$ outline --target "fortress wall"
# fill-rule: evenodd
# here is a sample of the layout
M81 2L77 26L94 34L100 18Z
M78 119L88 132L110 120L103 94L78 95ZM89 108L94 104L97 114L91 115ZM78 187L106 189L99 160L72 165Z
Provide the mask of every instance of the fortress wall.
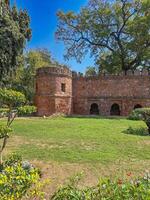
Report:
M120 114L123 115L128 115L133 109L136 104L140 104L142 107L146 106L150 106L150 76L146 75L132 75L124 76L126 75L118 76L112 76L108 75L110 76L88 77L75 77L73 80L73 112L76 114L89 114L91 105L93 103L97 103L99 107L100 113L100 114L105 115L110 115L110 110L112 105L116 103L119 105L120 109Z
M38 115L41 116L46 115L48 116L58 112L68 114L68 115L73 114L89 115L91 112L91 105L96 104L99 114L104 115L108 115L112 114L112 105L114 104L118 106L120 115L128 115L133 109L135 105L139 105L143 107L150 107L150 75L147 70L142 72L136 71L134 73L129 71L126 76L122 74L118 75L105 75L90 77L83 77L79 76L75 73L73 73L66 67L61 67L54 66L50 67L46 67L37 69L36 82L36 93L35 102L38 109ZM63 91L62 86L63 84L65 87L65 91Z

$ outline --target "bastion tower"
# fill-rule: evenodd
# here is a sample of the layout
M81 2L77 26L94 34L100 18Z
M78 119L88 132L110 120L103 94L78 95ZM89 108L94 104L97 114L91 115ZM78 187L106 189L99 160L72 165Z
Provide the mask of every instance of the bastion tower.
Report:
M53 67L48 67L40 68L37 70L36 79L36 94L35 101L38 111L37 109L38 116L42 116L46 115L47 116L51 115L55 113L63 113L69 115L72 113L72 72L66 67L59 67L51 66Z

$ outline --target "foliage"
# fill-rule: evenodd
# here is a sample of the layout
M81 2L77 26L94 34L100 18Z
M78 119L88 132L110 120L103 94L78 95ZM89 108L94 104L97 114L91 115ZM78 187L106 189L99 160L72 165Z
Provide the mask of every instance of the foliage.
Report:
M141 113L139 109L135 109L129 114L128 119L131 120L141 120L142 118L142 117Z
M41 67L49 66L49 67L53 65L55 62L51 56L51 53L46 49L36 49L34 50L30 50L30 51L25 53L20 59L21 59L21 62L15 76L11 79L12 80L8 79L7 84L8 86L11 82L11 88L12 88L21 92L24 93L27 99L30 103L33 103L34 99L35 91L35 82L36 70Z
M149 133L150 135L150 108L137 108L139 109L135 109L131 114L130 116L129 114L129 119L134 119L138 120L139 119L143 120L146 124L148 128Z
M27 40L30 40L31 36L31 30L29 26L30 24L30 20L28 14L26 10L18 10L16 6L11 7L8 3L7 5L5 0L1 0L0 3L0 9L1 7L0 14L0 81L4 81L5 83L5 77L6 79L7 75L11 76L15 71L18 65L18 57L23 54L23 50L25 46Z
M13 130L9 127L2 125L0 125L0 139L2 139L6 137L9 137L9 133L13 132L11 131Z
M10 89L0 88L0 99L1 103L5 104L6 105L10 108L8 109L24 104L26 100L25 101L25 96L21 93Z
M24 162L23 162L21 157L17 155L13 155L7 159L3 164L3 166L2 170L0 174L0 199L3 200L18 200L22 198L27 192L30 187L34 184L37 184L39 181L39 177L38 170L35 168L34 168L30 163L28 168L25 167Z
M28 106L23 106L18 108L18 115L23 116L28 116L36 112L36 110L37 110L35 106L31 106L27 105Z
M94 76L98 74L96 68L94 67L87 67L85 73L86 76Z
M97 0L89 0L88 5L82 8L78 15L71 11L65 13L61 11L57 12L58 20L58 27L56 33L56 38L64 42L66 48L65 57L67 59L74 57L80 62L89 51L93 57L94 56L98 64L102 69L108 70L112 72L117 72L121 70L126 71L130 69L133 70L140 66L149 67L150 59L150 33L150 1L148 0L117 0L113 1L105 0L107 1Z
M126 130L123 132L126 134L137 135L144 136L148 135L148 133L147 129L143 127L137 128L132 128L131 126Z
M9 112L9 109L7 108L0 108L0 118L7 117Z
M113 181L110 179L100 180L98 185L92 188L88 187L84 189L80 189L75 185L70 183L67 185L62 187L52 196L51 200L70 200L74 199L81 200L92 200L90 199L97 200L109 199L116 200L123 200L121 199L127 200L131 199L136 200L149 200L150 194L150 174L147 172L143 178L137 178L136 180L132 180L131 177L131 172L127 173L127 180L119 179L117 179Z
M11 166L15 166L16 163L21 163L23 161L21 155L15 153L11 153L13 154L9 155L3 164L3 167Z
M8 137L9 139L9 133L13 131L12 130L10 127L18 113L19 112L23 114L23 113L27 114L29 113L30 115L32 111L36 109L33 107L28 106L24 107L18 107L24 104L26 100L24 94L21 93L10 89L0 88L0 96L1 104L7 105L8 109L9 109L8 113L7 124L0 127L0 139L2 139L2 144L0 147L0 161L1 165L3 161L2 159L3 155L2 157L3 150L5 149L7 142Z

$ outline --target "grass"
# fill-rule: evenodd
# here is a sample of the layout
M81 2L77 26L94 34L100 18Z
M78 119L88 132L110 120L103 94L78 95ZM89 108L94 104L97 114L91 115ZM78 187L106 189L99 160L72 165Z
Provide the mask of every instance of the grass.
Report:
M13 137L18 137L20 141L17 144L17 148L14 140L14 148L28 159L37 159L47 161L69 162L73 163L75 162L90 163L97 162L106 163L113 162L118 159L123 159L150 160L149 148L150 150L150 140L149 136L128 135L123 132L129 128L127 127L144 127L144 123L137 121L131 121L124 119L117 119L79 118L67 118L45 119L31 118L29 119L20 119L16 120L13 126L15 132Z
M91 118L56 118L52 119L34 118L20 118L15 121L13 125L14 133L11 137L8 143L7 153L16 151L23 155L24 159L28 159L42 164L46 171L50 166L49 172L53 170L53 174L59 174L59 180L62 173L65 173L65 169L69 174L69 169L71 169L70 175L75 171L88 170L94 169L95 178L99 176L99 173L103 175L118 173L125 171L131 171L142 172L148 168L150 168L150 137L132 134L124 134L129 127L136 128L145 128L145 124L141 121L133 121L119 118L115 119ZM0 123L5 123L2 119ZM89 175L91 181L91 174L90 176Z

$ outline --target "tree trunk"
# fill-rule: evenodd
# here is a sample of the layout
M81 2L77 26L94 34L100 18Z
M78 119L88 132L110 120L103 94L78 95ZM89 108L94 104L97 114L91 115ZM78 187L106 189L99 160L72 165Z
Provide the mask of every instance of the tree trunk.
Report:
M6 145L7 141L7 138L9 137L5 137L3 141L3 143L2 147L0 151L0 163L2 166L3 160L3 151Z
M2 155L2 151L0 151L0 164L1 166L3 162Z

